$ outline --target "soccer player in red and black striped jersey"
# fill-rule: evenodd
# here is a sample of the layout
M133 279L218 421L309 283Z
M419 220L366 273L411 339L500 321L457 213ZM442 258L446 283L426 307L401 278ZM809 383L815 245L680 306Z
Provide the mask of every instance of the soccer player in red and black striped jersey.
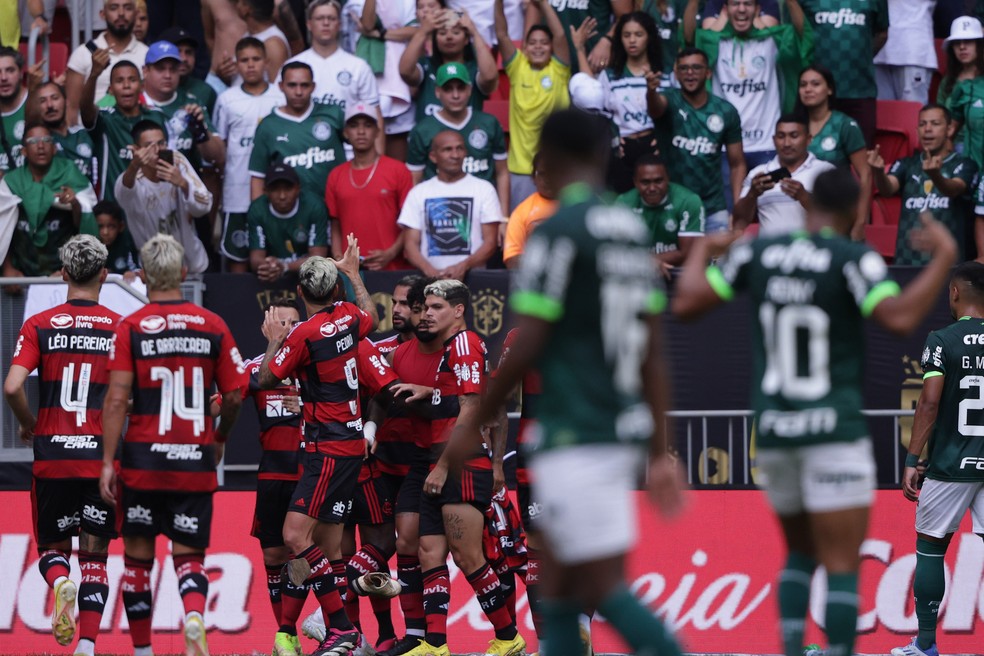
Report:
M156 536L162 533L172 540L173 562L184 607L184 634L188 656L208 656L204 616L209 581L204 566L205 550L209 545L213 494L217 486L216 467L241 406L241 386L245 367L228 327L218 315L182 299L180 283L187 270L183 267L184 248L169 235L156 235L141 247L142 276L147 286L150 304L120 321L110 362L110 381L103 412L105 449L99 491L107 502L119 502L125 553L122 594L136 656L151 655L152 572ZM111 455L120 441L131 391L133 404L122 452L119 491ZM214 429L209 413L209 399L213 383L222 397L219 426Z
M314 656L348 652L358 644L360 637L346 615L335 577L345 577L345 562L341 557L341 537L366 449L358 392L357 342L369 336L378 322L375 305L358 275L358 242L350 236L347 250L341 261L311 256L300 269L298 291L306 307L308 319L289 331L269 313L264 321L271 338L259 375L260 386L269 390L291 376L299 377L303 404L305 451L301 458L303 469L284 524L284 542L297 558L289 562L288 573L296 586L306 581L314 589L329 630ZM337 300L344 292L338 277L340 271L350 279L359 305ZM315 528L326 551L313 543Z
M68 284L68 302L28 318L20 332L4 388L5 397L20 425L20 438L34 445L32 503L41 574L56 594L51 628L60 645L70 645L75 633L75 599L79 596L79 643L75 653L92 655L108 590L106 564L109 541L117 535L113 507L100 499L98 481L103 454L102 405L108 382L109 353L120 316L97 303L106 274L107 249L95 237L79 234L61 246L62 277ZM74 534L79 536L79 560L82 577L78 590L69 577L69 558ZM40 397L37 418L30 409L25 388L29 374L37 368Z
M440 280L425 287L424 318L427 333L435 334L445 349L434 377L431 405L430 471L423 485L419 523L420 559L424 582L423 596L427 628L426 636L415 648L406 653L410 656L450 656L447 640L447 612L450 599L450 579L446 561L449 552L464 573L496 633L485 654L508 656L524 653L526 644L506 606L506 599L498 578L487 562L483 550L484 514L491 501L493 483L492 462L487 448L470 454L460 471L450 471L446 449L452 429L459 419L466 420L477 410L487 377L486 346L478 335L465 329L465 313L470 300L469 288L458 280Z
M283 379L277 387L267 390L259 386L259 375L264 355L246 362L247 381L243 396L251 398L255 404L260 432L259 437L262 453L257 476L256 504L251 534L260 541L266 571L268 592L278 628L273 649L273 656L293 656L301 651L295 624L307 597L307 588L282 580L281 571L291 556L283 541L283 525L300 473L300 450L303 440L301 416L292 410L289 397L297 397L298 391L294 379ZM300 323L299 310L290 300L277 300L266 308L283 327L288 328ZM261 330L269 340L269 334L264 325Z

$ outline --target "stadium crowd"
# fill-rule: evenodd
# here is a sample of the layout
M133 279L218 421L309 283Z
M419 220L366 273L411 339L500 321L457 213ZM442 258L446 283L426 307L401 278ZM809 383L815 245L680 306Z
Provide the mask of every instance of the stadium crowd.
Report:
M105 592L108 541L122 531L126 555L123 596L136 656L150 656L151 571L158 532L173 539L188 655L206 655L204 550L208 547L216 463L245 397L257 403L262 447L254 531L262 549L275 620L274 656L299 656L298 617L310 591L321 608L301 625L321 656L371 652L359 622L359 596L370 596L379 631L371 643L378 654L447 655L448 555L463 570L494 630L487 655L520 656L527 647L516 623L517 579L524 579L536 627L562 611L537 597L540 544L528 529L535 511L524 466L518 468L519 508L502 493L506 421L489 422L481 446L462 454L447 446L454 426L473 423L488 375L486 345L464 326L470 269L516 267L528 257L543 273L566 257L560 239L548 253L529 235L580 190L555 185L563 162L538 150L545 123L569 106L584 112L603 136L607 192L646 224L651 253L668 281L704 234L742 231L777 237L806 229L818 178L849 171L859 184L848 231L896 264L930 267L934 251L912 243L928 212L952 234L959 261L984 258L984 0L348 0L193 0L103 0L98 14L106 29L70 53L64 70L26 65L17 44L32 30L57 31L52 2L28 0L0 37L0 252L4 277L61 275L69 284L69 303L26 320L4 390L26 439L35 439L41 573L55 592L53 631L59 643L93 656ZM255 276L263 283L294 275L304 311L288 302L269 307L262 328L269 350L244 361L221 318L180 298L182 276L221 271ZM145 280L151 303L126 319L96 305L105 270ZM408 271L392 293L395 336L373 344L378 311L360 279L359 269ZM28 372L41 367L42 407L36 416L23 391ZM78 458L86 443L52 439L88 432L103 438L93 459ZM81 585L68 580L72 533L80 530ZM539 380L529 374L522 383L524 420L532 416ZM49 522L81 501L94 508L67 526ZM597 609L632 614L630 601L605 597ZM407 633L397 637L390 614L398 596ZM85 332L62 345L53 336L69 322ZM660 653L674 653L673 639L661 636ZM651 630L636 646L655 649ZM399 581L388 577L394 555ZM936 262L934 280L950 267Z

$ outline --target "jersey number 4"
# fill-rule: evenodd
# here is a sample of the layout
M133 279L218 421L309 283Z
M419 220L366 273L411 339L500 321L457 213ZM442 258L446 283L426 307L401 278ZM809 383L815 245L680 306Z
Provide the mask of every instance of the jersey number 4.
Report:
M79 376L77 384L77 395L75 391L75 363L69 363L63 370L62 383L60 395L60 405L65 411L76 415L76 426L81 427L85 425L92 365L91 363L81 363L79 369Z
M165 367L154 366L150 372L151 380L161 381L161 401L159 419L159 435L163 436L171 430L174 416L193 423L194 436L199 437L205 429L205 397L204 370L198 365L191 368L192 405L188 405L186 400L185 367L179 367L176 373Z

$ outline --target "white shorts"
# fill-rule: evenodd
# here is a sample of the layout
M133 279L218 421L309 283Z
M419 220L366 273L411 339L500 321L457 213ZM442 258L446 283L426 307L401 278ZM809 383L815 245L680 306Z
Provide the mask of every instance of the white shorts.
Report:
M556 449L536 454L531 460L532 496L543 509L537 517L536 527L543 535L558 563L572 565L599 560L629 552L637 537L635 493L642 460L640 447L621 444L593 444Z
M876 468L870 439L866 437L852 442L836 442L803 447L760 449L756 458L762 484L770 503L779 516L795 515L803 512L816 513L837 511L872 505L876 480Z
M957 482L926 479L920 492L916 515L915 528L917 532L937 538L942 538L957 531L965 513L969 508L973 521L973 532L979 534L984 533L984 482Z
M384 113L384 122L385 134L389 135L396 134L409 133L413 128L415 124L416 106L411 103L409 107L404 111L394 116L386 116Z

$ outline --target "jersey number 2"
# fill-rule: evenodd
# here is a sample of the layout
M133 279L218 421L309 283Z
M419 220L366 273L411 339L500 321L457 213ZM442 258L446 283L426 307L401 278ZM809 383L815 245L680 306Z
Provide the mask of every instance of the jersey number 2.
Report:
M968 421L968 412L973 411L979 411L984 410L984 377L971 375L960 379L960 388L966 390L977 388L977 398L966 398L960 401L958 408L958 430L961 435L972 437L984 436L984 426L977 424L973 424Z
M163 436L172 429L173 416L192 422L195 437L200 436L205 428L205 396L204 371L201 366L191 367L192 405L186 405L185 368L180 366L176 373L163 366L153 366L150 372L151 380L161 381L161 403L159 417L159 435Z

